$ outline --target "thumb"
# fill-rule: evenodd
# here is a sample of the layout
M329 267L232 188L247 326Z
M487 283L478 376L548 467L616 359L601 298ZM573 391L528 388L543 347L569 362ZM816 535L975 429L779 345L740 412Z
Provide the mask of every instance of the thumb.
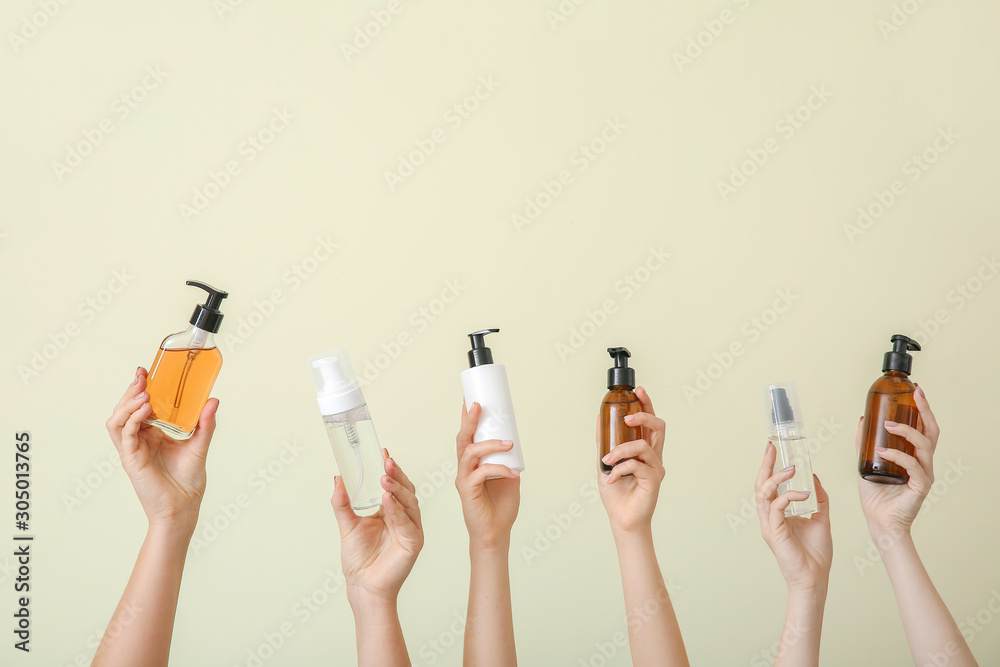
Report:
M216 427L216 413L219 406L219 400L211 397L207 402L201 413L195 432L190 442L192 447L195 451L202 459L206 459L209 446Z
M331 501L342 538L353 530L359 520L350 505L350 499L344 486L342 476L335 476L335 489Z

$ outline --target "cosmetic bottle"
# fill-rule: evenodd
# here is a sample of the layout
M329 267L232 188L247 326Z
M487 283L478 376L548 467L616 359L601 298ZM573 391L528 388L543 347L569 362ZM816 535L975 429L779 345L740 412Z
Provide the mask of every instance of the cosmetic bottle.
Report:
M907 425L920 430L919 413L914 400L915 386L909 378L912 365L912 357L907 351L918 351L922 348L917 342L904 335L891 336L892 349L884 355L882 370L884 374L874 382L868 394L862 428L862 441L859 458L859 473L862 478L874 482L892 484L906 484L909 479L908 473L902 467L879 456L877 448L884 447L899 450L913 456L916 450L905 438L889 433L884 426L885 420Z
M804 433L802 417L795 383L781 383L763 387L762 390L767 418L768 438L777 450L776 465L780 470L795 465L794 476L779 486L778 495L790 490L810 493L806 501L792 501L784 511L785 516L796 516L809 515L817 511L817 501L808 443Z
M218 332L223 316L218 306L229 294L198 281L187 281L185 285L197 287L206 291L208 296L204 304L197 305L186 329L164 339L148 372L146 388L152 408L152 415L144 422L158 427L168 435L179 440L189 439L194 432L222 365L222 356L215 343L214 334Z
M491 333L497 333L500 329L486 329L469 334L471 348L468 352L469 368L462 372L461 376L466 408L471 409L473 402L478 402L482 409L474 436L474 442L495 439L513 441L511 450L485 455L480 463L505 465L512 470L523 471L525 467L505 366L494 363L491 349L485 345L484 337Z
M599 453L598 460L600 472L609 473L613 467L604 463L603 458L617 446L624 443L642 438L642 428L627 425L624 420L625 416L641 412L640 402L634 392L635 384L634 368L628 367L630 352L624 347L607 348L608 353L614 360L614 364L607 372L607 384L608 390L601 404L599 419Z
M354 374L346 350L338 349L311 357L309 364L320 410L343 482L350 499L351 506L356 512L369 513L382 505L383 490L380 480L385 471L385 459L361 388Z

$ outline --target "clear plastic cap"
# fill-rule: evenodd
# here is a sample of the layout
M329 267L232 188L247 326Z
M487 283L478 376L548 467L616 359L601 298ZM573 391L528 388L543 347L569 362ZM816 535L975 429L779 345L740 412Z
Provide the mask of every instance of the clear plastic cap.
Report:
M762 387L762 394L767 423L770 428L795 425L802 426L801 411L796 387L793 382L788 382L769 385Z
M333 415L346 412L364 404L365 400L360 386L355 376L346 350L341 348L310 357L309 363L320 409L323 415Z

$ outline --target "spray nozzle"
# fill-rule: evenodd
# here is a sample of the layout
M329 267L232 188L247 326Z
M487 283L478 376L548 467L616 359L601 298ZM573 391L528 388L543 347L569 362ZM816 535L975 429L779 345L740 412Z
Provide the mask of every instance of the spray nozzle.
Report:
M468 357L470 368L482 365L493 364L492 350L486 346L484 337L491 333L498 333L500 329L485 329L468 334L471 341L471 348L468 353Z
M218 332L224 314L219 310L222 300L228 297L228 293L201 282L195 281L186 281L186 285L197 287L206 291L208 295L204 304L197 305L189 323L199 328L214 333Z
M896 334L889 339L893 346L891 350L884 355L882 372L897 371L909 376L912 366L912 356L906 352L911 351L920 351L921 347L918 342L904 335Z
M628 360L631 355L628 349L623 347L613 347L607 349L608 353L615 361L615 365L608 370L608 387L609 389L615 386L624 386L630 388L634 388L635 384L635 376L633 368L628 367Z
M775 427L801 424L799 402L795 383L788 382L762 387L766 413L769 419L769 425Z
M308 360L322 415L331 415L344 413L365 403L361 388L355 376L346 349L337 349L332 351L316 355Z

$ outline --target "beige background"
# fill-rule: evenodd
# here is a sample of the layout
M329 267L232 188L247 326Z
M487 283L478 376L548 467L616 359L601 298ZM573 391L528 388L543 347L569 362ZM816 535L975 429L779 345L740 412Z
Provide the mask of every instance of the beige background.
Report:
M468 570L465 531L451 473L468 331L498 325L494 355L508 366L527 464L510 561L521 665L630 664L622 647L604 663L600 652L626 625L608 520L594 493L593 420L603 393L608 345L626 345L669 430L655 544L694 665L764 665L779 634L785 601L784 583L747 507L765 439L758 388L773 381L797 381L810 434L819 436L813 465L831 492L836 554L823 645L825 665L905 665L911 662L885 570L874 560L856 492L854 426L893 332L924 336L913 370L942 422L937 485L914 530L922 556L948 606L960 621L999 601L995 428L999 282L987 262L998 250L996 179L1000 7L984 0L924 3L894 2L763 3L562 2L566 20L554 22L559 3L401 2L389 23L348 61L343 49L387 3L286 2L186 0L156 7L128 2L69 2L47 19L35 0L3 3L2 123L3 439L28 428L34 438L34 652L25 657L3 642L3 664L86 665L129 575L146 523L103 427L137 364L149 365L162 336L183 328L200 293L184 286L185 279L203 279L230 291L222 333L251 335L221 342L225 363L214 393L222 401L198 537L208 545L189 557L174 638L174 665L243 665L284 622L295 631L265 665L351 664L355 656L352 616L342 590L319 592L340 561L329 499L335 470L304 360L323 348L346 346L359 366L384 365L365 391L382 441L424 490L425 547L401 595L400 612L414 665L458 665ZM394 190L384 176L439 127L445 142ZM532 223L518 230L512 219L564 169L572 180ZM987 610L970 646L984 666L1000 658L1000 622ZM180 211L232 159L240 172L189 222ZM725 200L717 186L764 144L778 150ZM898 178L896 201L859 236L844 230ZM70 174L55 167L106 118L114 127ZM275 109L294 116L251 161L240 145L270 123ZM609 298L615 311L570 355L558 351ZM476 91L481 77L497 84L459 125L448 111ZM611 118L621 130L592 162L579 155ZM68 326L76 333L30 378L20 374ZM4 570L0 611L9 626L14 592ZM643 272L650 246L672 255L661 269ZM684 397L701 371L717 376L701 396ZM277 289L283 302L266 318L251 313ZM340 245L325 261L311 262L319 237ZM307 620L295 605L313 593L325 602ZM785 314L767 313L780 289L795 297ZM935 162L915 180L911 158L927 150ZM744 351L724 370L711 364L736 342ZM412 338L393 360L376 357L402 334ZM242 493L252 500L228 526L225 511ZM302 450L288 465L273 462L290 439ZM117 270L130 279L120 293L103 292ZM690 63L677 63L692 39L706 44ZM449 280L462 288L452 304L437 303ZM645 281L637 292L618 287L628 274ZM3 491L0 517L12 517L11 492ZM4 456L3 489L11 483L11 457ZM86 299L103 299L100 312L89 313ZM293 268L314 270L296 285ZM423 326L421 307L438 313Z

